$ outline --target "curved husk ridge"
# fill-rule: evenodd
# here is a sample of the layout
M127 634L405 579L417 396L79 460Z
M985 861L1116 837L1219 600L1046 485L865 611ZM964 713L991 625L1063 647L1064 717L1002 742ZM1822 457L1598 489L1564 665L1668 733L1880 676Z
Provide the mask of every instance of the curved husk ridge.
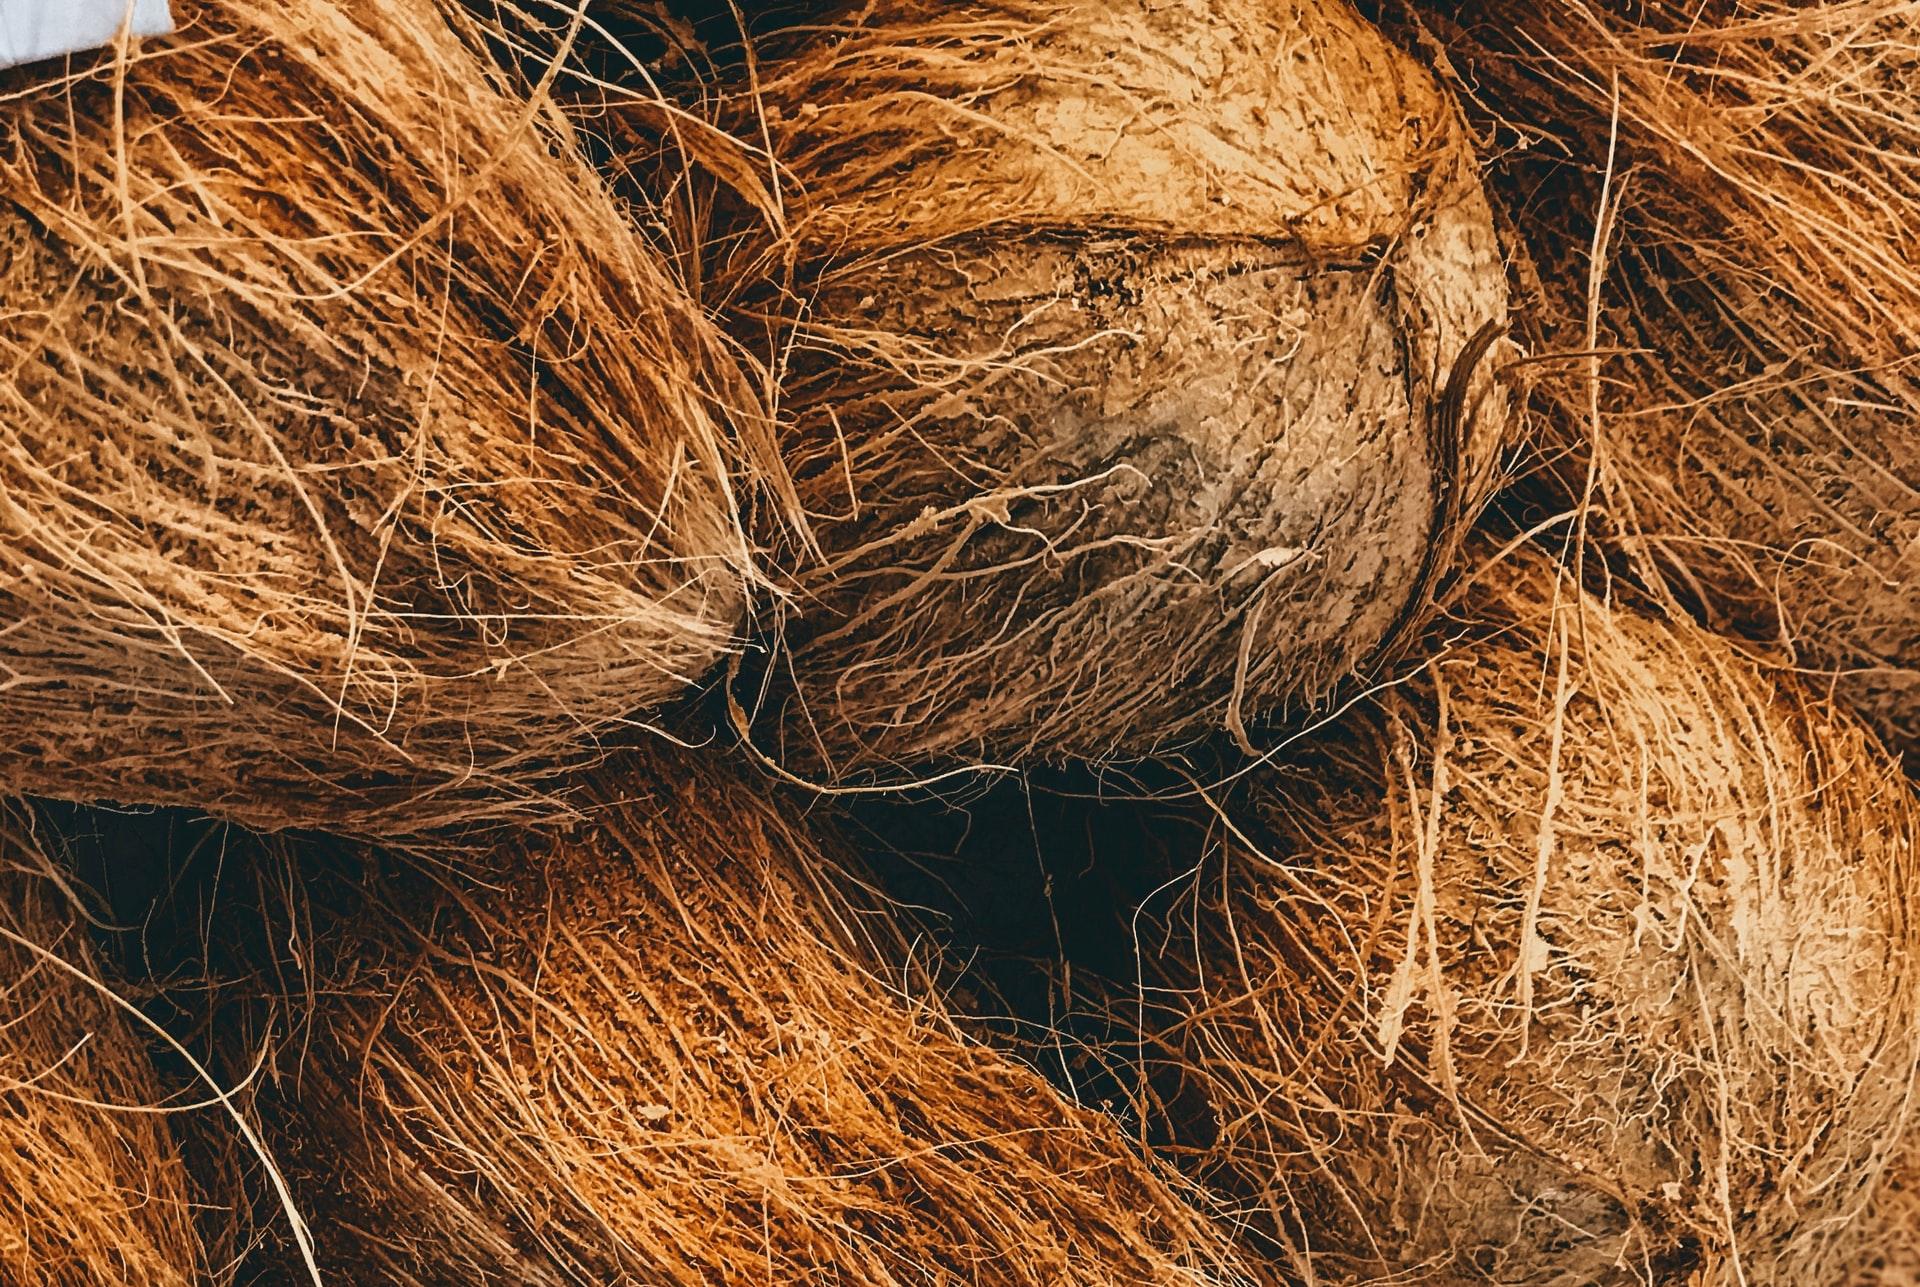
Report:
M9 690L2 762L21 788L70 798L194 804L265 826L325 823L378 833L546 809L544 777L631 716L689 689L736 641L752 566L736 508L762 467L716 418L718 404L751 406L719 340L572 145L570 128L544 101L509 91L487 63L482 32L458 5L207 2L180 6L181 31L58 78L42 67L9 72L4 124L6 402L0 528L15 559L0 583L0 660Z

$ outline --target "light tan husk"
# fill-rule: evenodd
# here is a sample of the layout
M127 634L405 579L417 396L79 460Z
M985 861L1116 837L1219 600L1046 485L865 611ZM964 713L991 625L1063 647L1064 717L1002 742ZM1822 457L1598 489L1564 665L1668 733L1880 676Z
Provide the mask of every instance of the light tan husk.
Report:
M1920 204L1920 6L1909 0L1626 5L1557 0L1546 5L1495 3L1432 24L1484 118L1491 151L1509 153L1489 186L1539 266L1536 348L1601 355L1541 368L1543 419L1563 496L1594 502L1593 526L1647 584L1716 626L1760 641L1771 659L1824 678L1903 753L1920 747L1920 330L1920 235L1910 215Z
M1712 635L1585 594L1537 554L1481 573L1470 638L1445 652L1314 759L1258 775L1223 810L1194 897L1167 918L1173 944L1147 960L1149 1029L1179 1087L1166 1091L1188 1166L1267 1214L1296 1268L1326 1281L1791 1285L1838 1281L1862 1256L1862 1212L1912 1121L1919 1037L1920 925L1913 917L1920 810L1901 771L1856 720L1794 687L1774 684Z
M0 112L0 186L7 230L0 254L0 540L9 556L0 573L0 769L18 789L68 798L193 804L264 827L329 824L374 833L552 810L545 777L659 702L689 690L737 640L751 566L735 503L779 466L717 421L723 409L751 430L753 401L713 332L574 146L572 130L541 94L526 97L487 61L484 28L452 0L180 0L178 34L94 58L6 72Z
M303 855L314 900L264 930L276 954L257 977L283 979L275 1087L257 1106L315 1236L320 1267L344 1281L692 1284L771 1283L1236 1284L1256 1276L1105 1119L1064 1102L1034 1074L959 1035L929 983L899 915L856 884L776 801L725 774L688 761L654 786L645 775L595 788L606 804L585 833L544 846L518 841L456 877L427 854ZM215 1026L232 1039L243 1030L229 1015Z
M189 1202L187 1176L171 1129L158 1076L125 1011L112 1001L91 945L86 917L42 846L29 813L16 803L0 803L0 1186L0 1282L58 1287L191 1287L207 1270Z
M782 378L786 455L824 559L795 551L789 650L749 699L778 758L834 778L884 774L921 761L1137 757L1316 704L1419 616L1460 526L1488 491L1509 420L1473 338L1495 339L1507 307L1498 247L1457 110L1431 78L1338 0L1187 0L1171 5L888 0L763 45L749 85L719 115L739 138L764 141L784 198L763 255L716 238L712 290Z

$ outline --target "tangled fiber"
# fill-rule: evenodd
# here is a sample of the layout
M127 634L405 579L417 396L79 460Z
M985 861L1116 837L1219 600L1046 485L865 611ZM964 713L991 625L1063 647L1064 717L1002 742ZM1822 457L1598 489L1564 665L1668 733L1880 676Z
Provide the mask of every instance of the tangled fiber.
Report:
M924 984L899 915L838 874L828 853L766 796L691 763L640 798L620 799L603 778L604 806L575 838L516 844L465 877L391 851L303 857L312 897L264 935L278 951L254 977L281 979L282 1052L276 1086L256 1106L311 1228L319 1265L342 1282L447 1283L1233 1284L1254 1280L1229 1246L1103 1118L1061 1100L1037 1075L962 1037Z
M1161 1095L1189 1168L1263 1212L1300 1275L1324 1282L1803 1284L1840 1281L1861 1258L1862 1214L1911 1121L1919 1047L1920 925L1913 920L1920 805L1876 739L1831 705L1768 679L1712 635L1583 593L1540 558L1483 572L1470 633L1311 761L1257 775L1222 811L1201 876L1147 942L1146 984L1135 1007L1166 1065Z
M1564 493L1595 502L1596 528L1639 578L1716 627L1766 643L1774 660L1824 677L1900 751L1920 748L1920 406L1920 238L1910 214L1920 203L1920 7L1909 0L1757 0L1628 4L1559 0L1545 5L1479 5L1432 26L1486 119L1495 152L1511 151L1492 189L1538 266L1537 348L1594 355L1557 368L1541 387Z
M24 810L0 804L0 1281L70 1287L187 1287L200 1281L204 1262L188 1196L187 1174L166 1115L161 1087L146 1050L99 976L84 915L44 851Z
M301 823L393 834L460 819L526 816L550 806L544 777L653 705L688 689L736 641L750 568L737 502L778 460L752 447L753 402L718 339L574 145L572 129L540 94L516 91L488 58L485 30L452 0L180 0L178 34L87 63L18 69L0 81L0 345L9 373L0 390L0 663L0 768L13 788L54 797L191 804L268 828Z
M1920 1160L1909 1145L1908 1155L1891 1168L1867 1217L1860 1239L1863 1250L1844 1282L1846 1287L1920 1287L1920 1239L1915 1236L1920 1227Z
M1415 623L1493 476L1508 420L1484 358L1505 325L1501 255L1457 108L1429 75L1338 0L1137 3L887 0L764 41L733 101L716 112L738 138L762 140L779 187L778 237L712 236L709 289L779 374L785 454L821 556L796 551L787 645L751 702L783 761L843 779L928 760L1134 758L1317 702Z

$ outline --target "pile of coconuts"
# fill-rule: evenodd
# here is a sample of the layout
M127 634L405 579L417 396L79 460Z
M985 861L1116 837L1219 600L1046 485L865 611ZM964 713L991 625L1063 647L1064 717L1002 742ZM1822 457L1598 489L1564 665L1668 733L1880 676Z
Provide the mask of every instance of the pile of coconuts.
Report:
M1898 1285L1920 1273L1920 804L1910 777L1920 483L1908 456L1920 304L1910 215L1920 209L1920 10L1907 0L1357 6L1352 0L823 0L743 7L678 0L174 0L175 32L0 72L0 399L0 1279L46 1284L1313 1284Z

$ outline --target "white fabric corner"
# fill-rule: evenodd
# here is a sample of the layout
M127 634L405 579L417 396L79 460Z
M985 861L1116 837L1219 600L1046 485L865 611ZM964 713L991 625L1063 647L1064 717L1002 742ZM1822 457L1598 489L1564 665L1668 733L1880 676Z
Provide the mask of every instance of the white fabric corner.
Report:
M133 36L163 35L174 29L168 0L0 0L0 66L9 66L112 45L130 14Z

